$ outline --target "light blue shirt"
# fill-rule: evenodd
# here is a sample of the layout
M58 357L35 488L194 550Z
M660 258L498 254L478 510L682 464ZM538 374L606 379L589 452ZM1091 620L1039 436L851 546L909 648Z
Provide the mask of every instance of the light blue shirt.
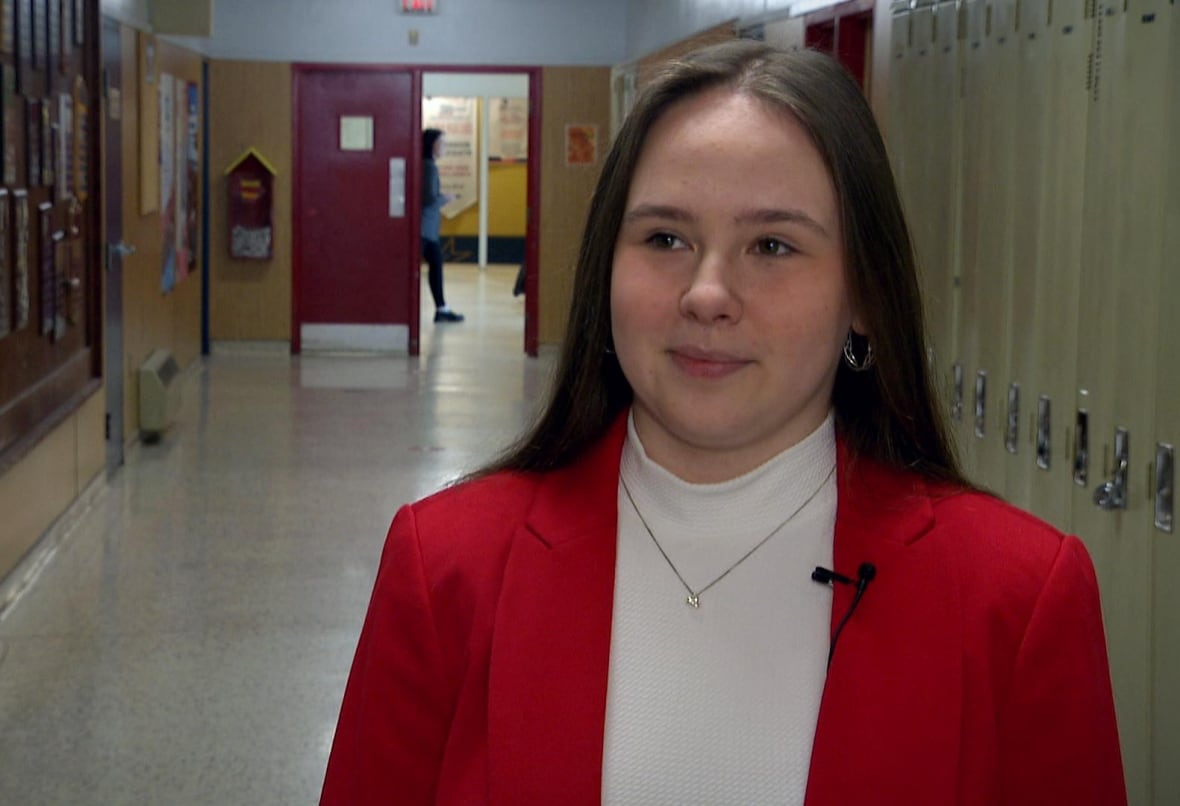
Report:
M441 190L438 168L436 162L432 159L425 159L423 164L421 226L421 238L436 241L440 241L441 209L445 203Z

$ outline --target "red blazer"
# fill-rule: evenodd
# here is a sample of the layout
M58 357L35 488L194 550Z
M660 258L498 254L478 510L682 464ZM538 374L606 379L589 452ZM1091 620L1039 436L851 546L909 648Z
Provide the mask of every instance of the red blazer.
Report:
M875 563L878 575L840 637L823 691L806 798L808 806L831 804L1124 804L1125 792L1095 575L1081 542L991 497L973 493L937 494L926 481L850 455L840 447L834 557L836 570L852 576L861 562ZM391 527L344 699L323 791L322 804L592 804L600 801L615 559L618 468L625 427L623 420L577 465L543 475L501 474L455 487L399 511ZM850 605L852 589L836 587L832 615L840 618Z

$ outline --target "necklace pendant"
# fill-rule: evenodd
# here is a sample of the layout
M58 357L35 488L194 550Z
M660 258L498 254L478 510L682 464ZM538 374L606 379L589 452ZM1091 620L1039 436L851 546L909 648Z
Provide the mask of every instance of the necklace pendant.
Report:
M699 609L700 606L699 601L699 594L691 593L687 598L686 603L695 609Z

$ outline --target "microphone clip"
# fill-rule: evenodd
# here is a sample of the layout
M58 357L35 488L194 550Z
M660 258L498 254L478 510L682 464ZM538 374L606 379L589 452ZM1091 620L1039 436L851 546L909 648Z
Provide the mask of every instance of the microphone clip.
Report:
M843 585L854 584L852 579L833 570L817 566L811 575L812 580L824 584L841 584Z
M856 580L830 569L817 566L811 575L812 580L824 584L856 585L858 591L862 591L876 577L876 567L871 563L861 563L858 569Z
M874 564L865 562L859 565L856 580L829 569L821 567L816 567L811 576L813 580L822 584L831 585L837 584L846 585L855 585L856 590L849 608L835 629L832 636L828 654L827 665L830 670L831 664L837 642L843 629L855 611L870 582L875 578L877 570Z

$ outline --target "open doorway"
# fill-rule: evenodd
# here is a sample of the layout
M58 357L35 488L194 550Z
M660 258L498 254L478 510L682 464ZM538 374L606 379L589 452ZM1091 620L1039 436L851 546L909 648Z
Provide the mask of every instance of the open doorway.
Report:
M292 349L405 351L418 356L423 287L420 274L421 124L422 85L425 74L444 76L462 83L432 87L457 96L506 97L496 79L505 74L524 77L528 98L524 257L526 278L521 328L526 354L538 355L539 180L541 68L468 68L301 64L295 66L295 220L292 298ZM428 302L427 326L433 328L433 305Z
M536 200L539 189L539 69L483 70L430 68L421 75L421 128L436 128L445 133L443 150L436 162L443 193L450 197L438 218L438 242L444 264L442 290L448 307L468 318L456 326L476 329L493 316L503 328L505 316L516 316L527 354L537 354L537 243ZM424 263L420 284L420 320L422 328L457 327L445 317L435 322L436 305Z

